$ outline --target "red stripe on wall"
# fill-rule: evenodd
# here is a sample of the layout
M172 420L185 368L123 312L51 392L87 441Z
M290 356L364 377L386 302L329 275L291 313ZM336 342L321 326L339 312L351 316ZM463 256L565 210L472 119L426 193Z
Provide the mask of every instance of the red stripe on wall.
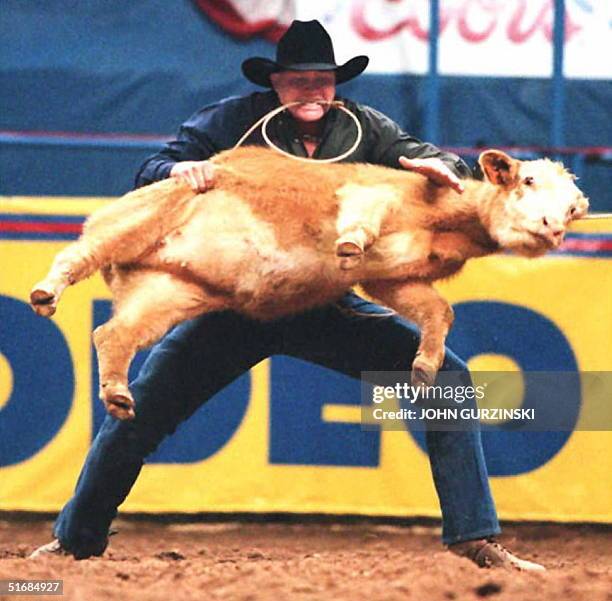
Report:
M76 223L57 223L25 221L0 221L0 231L9 232L38 233L69 233L80 234L82 231L82 224Z
M569 238L563 243L559 249L561 251L580 251L587 252L608 251L612 251L612 240L605 240L597 239L591 240L582 238L578 239Z
M4 221L0 220L0 232L15 232L27 234L44 233L72 234L79 235L82 233L82 223L76 223L46 222L30 221L25 219L17 221ZM602 239L570 238L566 239L559 249L559 251L573 252L591 252L595 253L603 251L612 251L612 239Z

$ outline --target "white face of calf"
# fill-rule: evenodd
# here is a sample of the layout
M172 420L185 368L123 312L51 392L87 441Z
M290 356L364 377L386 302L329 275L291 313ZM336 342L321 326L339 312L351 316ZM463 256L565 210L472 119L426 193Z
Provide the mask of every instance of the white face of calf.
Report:
M503 193L493 207L490 217L490 229L493 236L502 247L527 256L536 256L558 247L562 242L569 223L584 216L588 210L588 200L575 185L575 177L563 168L562 164L545 159L521 162L500 151L490 150L482 153L478 160L487 180L502 189Z

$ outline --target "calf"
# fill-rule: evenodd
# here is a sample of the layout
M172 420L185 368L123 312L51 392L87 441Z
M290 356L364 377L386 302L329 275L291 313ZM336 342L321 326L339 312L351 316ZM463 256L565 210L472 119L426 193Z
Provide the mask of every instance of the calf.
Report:
M134 418L134 403L127 384L128 367L136 351L154 343L178 322L212 311L233 310L261 320L270 320L334 301L358 283L367 293L419 325L422 337L412 368L413 384L432 384L443 360L445 339L454 319L451 307L436 291L431 283L459 271L467 259L506 250L533 257L560 246L568 223L586 214L589 202L574 184L574 178L559 164L546 160L520 162L499 151L488 150L478 158L486 180L467 180L462 195L411 172L364 164L322 164L294 161L266 149L248 147L221 153L215 157L215 188L203 194L194 194L186 184L170 179L136 190L91 215L79 240L58 253L47 277L31 290L31 304L38 314L51 316L64 289L100 269L114 297L114 316L93 332L98 356L102 399L110 413L120 419Z

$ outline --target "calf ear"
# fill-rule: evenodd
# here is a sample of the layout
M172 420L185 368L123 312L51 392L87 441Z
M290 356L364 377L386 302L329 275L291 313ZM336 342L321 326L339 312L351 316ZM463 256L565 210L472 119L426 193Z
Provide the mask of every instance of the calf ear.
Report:
M480 154L478 161L487 180L494 184L508 188L512 187L518 183L519 162L500 150L487 150Z

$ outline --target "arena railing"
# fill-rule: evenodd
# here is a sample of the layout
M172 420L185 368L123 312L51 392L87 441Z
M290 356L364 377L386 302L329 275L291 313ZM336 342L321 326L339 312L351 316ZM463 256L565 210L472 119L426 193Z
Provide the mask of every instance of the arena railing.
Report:
M37 147L41 146L61 148L120 149L130 148L154 152L160 148L166 141L171 140L170 136L139 134L64 132L36 131L0 131L0 145ZM443 148L466 158L475 158L486 148L494 147L505 151L517 158L525 160L547 157L561 160L577 177L582 177L587 163L612 163L612 147L599 146L504 146L489 145L485 147L459 146L444 146Z

